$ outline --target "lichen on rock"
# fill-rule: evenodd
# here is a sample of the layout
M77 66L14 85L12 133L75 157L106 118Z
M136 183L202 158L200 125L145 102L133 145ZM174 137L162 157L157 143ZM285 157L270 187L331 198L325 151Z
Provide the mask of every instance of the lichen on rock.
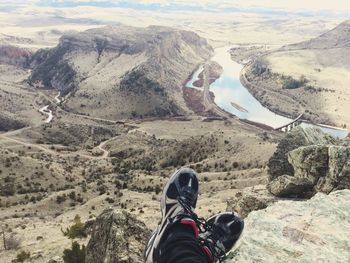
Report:
M308 198L317 192L329 193L335 190L350 189L350 147L345 143L331 139L324 133L318 129L305 129L299 128L291 132L280 142L275 153L269 162L269 182L266 188L273 194L280 197L295 197ZM279 174L283 172L287 172L284 174ZM299 145L302 143L306 145ZM295 149L291 149L297 146Z
M334 144L336 140L331 136L323 132L318 128L307 128L297 127L287 134L279 143L275 152L268 162L268 168L269 180L271 181L279 176L284 175L293 175L293 169L292 165L288 161L288 154L289 152L302 146L315 145L319 144L323 145Z
M230 198L227 202L227 206L226 210L230 212L234 211L240 214L244 218L251 212L257 210L263 209L274 202L278 200L278 199L267 191L265 185L256 186L244 189L244 191L237 193L234 198Z

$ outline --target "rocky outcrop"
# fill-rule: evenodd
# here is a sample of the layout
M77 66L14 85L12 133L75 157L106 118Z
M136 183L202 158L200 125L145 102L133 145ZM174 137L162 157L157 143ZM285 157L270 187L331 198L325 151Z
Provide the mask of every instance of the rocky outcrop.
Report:
M283 197L295 197L308 198L312 196L314 192L313 188L314 186L311 182L304 178L299 178L292 176L287 175L283 175L278 177L272 181L267 185L267 190L268 188L269 192L276 196Z
M237 193L234 198L227 200L227 208L226 210L231 212L234 211L239 213L243 218L247 216L250 212L257 210L263 209L278 200L278 199L267 191L265 185L258 185L250 188L246 188L241 192Z
M268 168L269 180L271 181L279 176L284 175L293 175L294 171L293 167L288 161L288 153L293 150L299 147L303 146L319 144L326 145L335 143L335 139L329 135L322 132L322 130L318 128L307 128L297 127L287 134L279 143L275 152L268 162Z
M328 145L313 145L309 146L301 147L292 151L288 155L288 159L289 163L293 166L294 176L298 178L304 178L308 180L313 184L317 184L320 177L325 177L327 173L328 167Z
M306 179L314 185L315 191L319 191L329 193L334 190L337 190L350 188L350 147L342 146L333 146L316 145L312 146L301 147L290 152L288 158L294 169L294 176L298 178L302 178Z
M231 252L231 258L225 262L269 262L341 262L349 262L350 256L349 244L350 214L350 190L335 191L328 195L319 193L309 200L305 201L280 201L271 205L266 209L252 212L245 220L245 228L241 242L241 246L235 252Z
M336 189L350 189L350 146L346 147L342 146L330 146L328 150L328 155L329 159L328 166L328 172L327 176L323 185L323 189L327 192L327 187L332 186Z
M338 143L338 146L332 145L333 141L319 134L311 139L305 140L303 142L319 142L317 144L299 147L286 153L287 157L288 167L284 155L281 155L283 146L287 147L288 139L293 144L291 138L295 137L293 132L285 137L280 144L270 163L270 171L275 172L269 178L267 189L273 194L280 197L297 197L306 198L312 196L312 193L319 192L329 193L334 190L350 189L350 147L345 143ZM277 174L287 167L289 173L282 175ZM303 134L299 128L297 134ZM306 134L310 134L310 130L306 129ZM302 140L298 140L300 143Z
M145 224L137 220L135 217L124 211L118 211L110 209L105 211L96 219L90 240L86 248L86 263L132 263L143 262L143 249L150 234L150 233Z

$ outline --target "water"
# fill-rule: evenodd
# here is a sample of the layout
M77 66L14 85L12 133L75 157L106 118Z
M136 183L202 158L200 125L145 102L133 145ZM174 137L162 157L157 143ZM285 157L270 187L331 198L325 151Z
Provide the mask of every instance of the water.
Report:
M202 64L193 74L192 79L187 82L186 87L190 88L194 88L199 90L203 90L203 87L197 87L193 85L194 82L198 80L199 80L199 76L201 72L202 72L204 68Z
M292 119L276 114L265 107L253 96L249 92L241 83L239 77L243 66L233 61L228 51L232 47L224 47L215 49L215 54L212 60L215 61L222 66L223 72L220 78L210 85L210 89L215 95L215 102L218 106L242 119L246 119L252 121L264 124L274 128L285 125L291 121ZM337 138L343 138L347 136L348 132L343 130L319 127L324 131L332 135ZM197 80L199 74L204 70L202 65L193 75L192 79L185 85L190 88L194 88L192 83ZM303 123L302 126L305 127L316 126L311 124Z

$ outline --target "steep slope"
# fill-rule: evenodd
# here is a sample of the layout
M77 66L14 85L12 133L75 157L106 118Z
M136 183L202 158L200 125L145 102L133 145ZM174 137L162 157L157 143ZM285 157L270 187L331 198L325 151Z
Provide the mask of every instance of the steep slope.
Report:
M57 89L64 95L70 94L65 107L75 112L113 119L117 118L151 116L161 116L181 114L188 110L183 100L181 86L184 81L198 64L209 58L213 49L207 44L206 40L191 32L153 26L145 28L138 28L122 26L114 27L109 26L102 28L88 30L84 32L67 34L61 38L58 46L52 49L38 51L33 57L31 63L33 70L30 80L35 86Z
M42 97L35 92L35 90L29 88L27 84L27 80L30 73L28 69L29 65L29 61L31 54L28 50L12 46L0 46L0 124L0 132L15 129L22 128L23 126L32 125L41 121L42 117L38 110L42 101Z
M20 67L28 67L29 65L29 59L31 55L31 53L27 50L19 48L14 46L6 45L0 45L0 64L5 64L12 65Z

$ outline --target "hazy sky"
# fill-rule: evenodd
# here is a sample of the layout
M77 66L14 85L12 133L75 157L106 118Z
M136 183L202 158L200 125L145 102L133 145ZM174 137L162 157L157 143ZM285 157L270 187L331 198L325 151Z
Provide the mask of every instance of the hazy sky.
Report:
M225 0L221 1L211 0L191 0L193 1L183 0L141 0L139 1L135 1L133 2L154 3L168 4L171 3L187 4L206 5L212 5L234 7L260 7L271 8L288 9L292 9L297 10L297 9L320 10L328 10L339 11L350 10L350 0ZM85 2L89 2L88 0Z
M83 5L105 7L116 7L147 10L182 11L190 11L194 10L199 11L228 12L240 12L267 13L276 14L295 13L305 15L330 15L334 16L338 14L350 18L350 0L223 0L219 1L213 0L129 0L44 0L14 0L10 1L4 0L0 0L0 6L10 7L18 4L30 5L60 7L74 7Z

